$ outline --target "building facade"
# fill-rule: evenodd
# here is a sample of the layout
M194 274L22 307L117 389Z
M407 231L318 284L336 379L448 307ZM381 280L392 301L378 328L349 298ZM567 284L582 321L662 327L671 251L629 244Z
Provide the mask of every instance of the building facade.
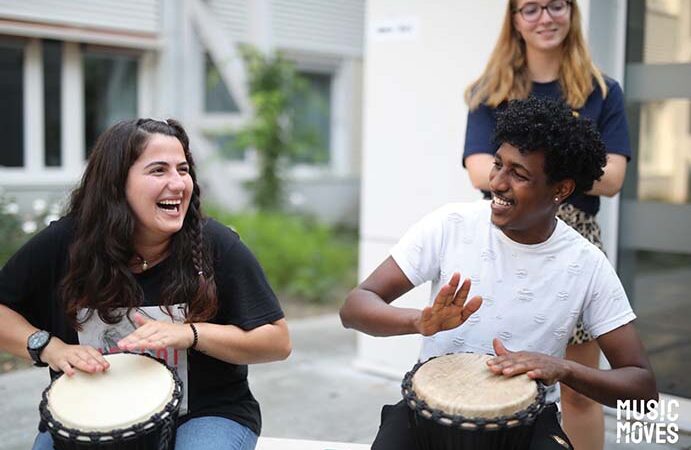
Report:
M293 63L308 82L303 101L304 122L317 132L316 144L299 160L290 162L288 200L291 207L313 213L331 222L357 223L360 151L362 44L364 20L364 0L326 2L275 0L130 0L58 1L40 0L25 2L0 0L0 84L2 128L7 144L0 154L0 185L19 200L38 196L60 198L78 181L85 159L98 134L118 120L135 117L178 118L189 132L200 169L200 179L208 194L221 205L236 210L249 206L245 184L256 176L256 155L252 150L233 147L233 136L251 117L244 65L237 49L239 44L251 44L266 52L280 51Z

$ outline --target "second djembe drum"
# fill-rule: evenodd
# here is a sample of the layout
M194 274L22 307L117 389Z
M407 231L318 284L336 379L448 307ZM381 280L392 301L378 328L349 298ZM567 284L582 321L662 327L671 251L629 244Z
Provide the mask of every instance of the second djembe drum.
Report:
M416 365L404 378L402 388L404 399L408 406L411 425L419 450L526 450L531 440L535 419L544 407L544 386L524 375L509 378L494 374L488 369L487 362L492 356L477 354L463 353L437 357Z

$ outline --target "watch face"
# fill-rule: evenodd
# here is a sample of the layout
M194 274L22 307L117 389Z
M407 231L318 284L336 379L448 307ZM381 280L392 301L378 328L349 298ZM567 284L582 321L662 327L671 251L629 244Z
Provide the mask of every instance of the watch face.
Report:
M50 334L46 331L42 330L32 334L29 338L28 343L28 347L32 349L37 349L43 347L46 343L50 337Z

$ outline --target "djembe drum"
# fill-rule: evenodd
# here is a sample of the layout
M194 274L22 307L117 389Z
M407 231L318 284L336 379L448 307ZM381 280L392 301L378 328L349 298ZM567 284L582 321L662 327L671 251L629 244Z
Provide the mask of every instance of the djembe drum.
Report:
M545 390L543 384L522 375L509 378L491 373L486 363L492 357L487 355L464 353L437 357L416 365L405 377L402 384L403 397L409 408L409 418L419 450L527 450L532 434L534 421L544 407Z
M176 373L162 362L146 354L121 353L104 356L111 366L106 372L90 374L78 371L71 377L60 375L44 390L39 409L42 422L46 425L53 438L55 448L59 450L94 449L141 450L173 450L175 442L176 422L182 396L182 385Z

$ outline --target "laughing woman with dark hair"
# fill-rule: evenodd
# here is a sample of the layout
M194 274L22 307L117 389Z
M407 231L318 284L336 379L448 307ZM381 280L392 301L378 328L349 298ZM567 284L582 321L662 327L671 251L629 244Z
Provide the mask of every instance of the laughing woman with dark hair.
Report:
M633 323L635 318L618 277L603 253L556 216L559 205L572 194L588 191L602 174L606 159L603 143L588 121L575 117L561 102L533 97L509 102L505 111L499 113L495 136L499 145L489 177L490 201L449 204L428 215L409 230L393 248L389 257L349 294L340 313L344 325L375 336L418 334L424 335L420 361L451 353L494 353L488 367L496 374L511 377L523 373L548 385L546 409L537 419L530 450L563 449L568 439L557 422L555 402L559 399L556 381L600 403L614 406L618 399L657 399L655 379ZM411 450L416 449L408 424L408 406L402 402L382 410L382 423L372 449ZM594 369L563 358L570 335L581 316L585 327L597 340L611 364L612 370ZM432 285L430 304L422 310L395 307L389 304L413 288L429 281ZM467 277L462 283L460 273Z
M232 230L201 215L200 193L187 135L179 122L141 119L121 122L105 131L95 144L79 187L73 193L67 214L34 237L10 259L0 272L0 348L71 377L77 371L92 373L109 370L109 365L101 353L117 351L145 351L167 356L167 362L175 367L185 386L181 423L177 432L176 449L254 449L261 425L259 406L248 388L247 364L284 359L290 354L291 346L284 315L257 261ZM45 429L40 431L33 449L52 449L52 439Z

